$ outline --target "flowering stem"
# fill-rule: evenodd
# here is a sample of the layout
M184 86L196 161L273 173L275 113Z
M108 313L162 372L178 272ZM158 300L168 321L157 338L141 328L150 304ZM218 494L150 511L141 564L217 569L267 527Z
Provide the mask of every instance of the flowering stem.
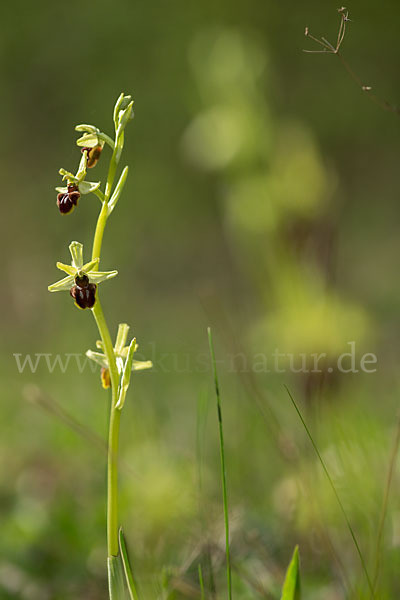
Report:
M107 542L108 556L118 556L119 551L118 532L118 456L120 421L120 412L116 407L118 396L119 377L113 345L97 291L97 296L95 304L92 310L103 344L110 372L112 396L110 414L108 442L107 489ZM118 162L116 154L116 145L115 145L109 167L106 188L101 210L98 217L93 243L92 254L92 259L100 258L104 231L108 216L108 200L110 196Z
M92 253L92 260L100 257L104 230L107 219L108 206L106 201L104 201L98 218L94 237Z
M99 298L97 297L96 302L92 310L104 346L104 350L110 369L112 397L109 427L108 454L107 485L107 544L109 556L118 556L118 458L119 436L120 412L115 406L117 401L118 384L119 378L116 364L114 351L108 327L104 316Z
M105 193L105 203L109 200L117 168L124 141L124 134L125 133L121 132L119 137L120 143L118 143L118 139L116 139L113 152L110 163L107 179Z

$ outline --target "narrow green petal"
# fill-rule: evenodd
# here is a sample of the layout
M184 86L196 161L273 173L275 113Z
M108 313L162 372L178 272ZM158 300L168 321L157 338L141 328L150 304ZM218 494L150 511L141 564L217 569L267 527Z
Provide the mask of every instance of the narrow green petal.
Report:
M69 275L75 276L77 273L77 269L70 265L67 265L63 263L59 262L57 262L56 265L58 269L68 274Z
M120 411L122 409L125 401L126 394L128 390L131 376L132 368L133 357L136 345L136 339L134 338L131 342L129 348L128 355L124 367L120 385L118 400L116 406Z
M133 360L132 363L132 370L135 371L139 371L152 368L154 366L153 365L152 361L139 361Z
M68 276L64 278L49 286L48 285L48 290L51 292L66 291L71 289L71 288L74 284L74 277L72 276Z
M121 355L122 351L126 344L127 337L130 329L129 325L125 323L121 323L120 325L119 323L118 329L117 336L114 348L116 354Z
M83 264L83 244L76 241L72 241L69 246L70 254L71 252L72 262L72 266L76 268L78 270L82 270Z
M60 193L66 193L68 192L68 188L66 187L56 187L55 190Z
M81 270L88 274L91 271L97 266L99 262L99 258L97 258L87 263L82 266Z
M85 271L89 277L91 283L95 283L96 284L114 277L118 274L118 273L117 269L113 271L108 272L94 271Z
M71 181L76 182L77 180L76 176L70 172L62 168L60 169L59 170L59 174L63 176L63 180L67 179L67 180Z
M108 362L104 354L96 352L91 351L93 350L89 350L85 353L87 357L100 365L105 368L108 368Z

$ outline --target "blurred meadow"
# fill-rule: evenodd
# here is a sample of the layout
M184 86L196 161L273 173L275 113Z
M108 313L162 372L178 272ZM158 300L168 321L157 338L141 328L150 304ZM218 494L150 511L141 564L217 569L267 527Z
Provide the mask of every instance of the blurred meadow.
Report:
M134 96L136 116L127 133L124 161L131 167L124 195L104 235L104 269L117 268L120 276L102 287L103 305L114 335L119 321L132 322L143 356L154 361L154 369L137 375L127 398L121 433L121 516L135 573L144 599L200 598L198 564L202 566L207 598L226 598L224 539L217 418L207 339L207 325L213 329L223 406L230 519L234 599L277 598L294 546L299 543L303 597L308 600L370 599L361 564L341 510L284 386L290 389L322 455L359 542L372 580L379 554L378 600L400 598L400 463L392 458L399 408L400 304L399 167L400 120L369 101L334 55L304 54L303 48L316 49L303 28L335 42L339 20L336 2L303 1L191 2L28 2L3 4L0 49L2 139L0 168L2 185L1 250L2 254L0 420L0 598L6 600L103 600L107 599L105 530L106 440L109 396L100 386L99 373L85 363L85 353L97 340L95 324L86 311L76 310L67 294L49 295L47 285L58 278L55 261L67 261L70 240L90 243L98 211L97 199L86 195L72 215L60 217L55 203L60 167L74 170L80 158L74 125L85 121L110 132L112 106L121 90ZM400 5L393 0L371 3L353 0L342 53L364 82L390 103L400 102L399 59ZM354 349L358 372L339 372L336 358ZM393 472L381 537L379 525L390 466ZM18 358L44 354L35 367L18 368ZM367 373L359 365L365 353L378 357ZM312 354L327 354L314 374ZM63 361L72 354L66 369L51 363L58 354ZM105 167L100 160L95 177L105 179Z

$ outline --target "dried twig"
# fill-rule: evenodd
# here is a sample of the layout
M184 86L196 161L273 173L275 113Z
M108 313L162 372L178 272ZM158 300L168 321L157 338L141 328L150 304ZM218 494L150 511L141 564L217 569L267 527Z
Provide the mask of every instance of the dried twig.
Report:
M305 49L302 51L312 54L316 54L325 53L337 55L346 70L363 92L367 92L370 100L384 110L388 111L400 116L400 108L380 98L373 93L371 85L365 85L361 79L353 70L348 63L343 57L340 50L345 37L347 23L351 22L348 11L346 7L342 7L337 10L340 16L340 22L337 36L336 45L331 44L325 37L317 38L311 34L308 27L305 28L305 36L309 38L323 48L322 50L313 50Z

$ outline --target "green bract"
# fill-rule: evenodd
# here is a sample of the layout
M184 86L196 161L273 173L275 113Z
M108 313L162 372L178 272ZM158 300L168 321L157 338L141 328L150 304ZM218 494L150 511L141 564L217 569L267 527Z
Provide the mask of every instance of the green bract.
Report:
M65 291L69 291L75 283L75 276L85 274L89 277L90 282L96 284L116 276L119 272L115 270L107 272L98 271L97 269L99 261L99 257L87 263L83 264L83 245L77 241L73 241L69 246L70 253L72 258L71 265L67 265L58 261L56 264L57 268L68 274L68 276L49 286L48 289L50 292Z

